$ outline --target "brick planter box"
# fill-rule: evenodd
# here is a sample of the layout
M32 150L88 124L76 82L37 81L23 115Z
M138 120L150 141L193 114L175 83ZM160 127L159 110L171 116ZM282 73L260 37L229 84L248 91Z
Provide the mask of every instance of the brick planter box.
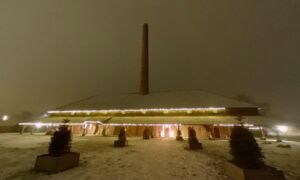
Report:
M189 143L189 149L192 150L202 150L203 148L201 143L197 142L192 142L194 143Z
M285 180L284 174L283 171L281 171L269 166L266 166L262 168L258 169L244 169L239 167L232 163L233 162L228 161L225 165L225 170L226 174L232 178L234 180Z
M124 147L128 145L128 141L127 140L125 141L121 140L117 140L115 141L114 142L114 147Z
M176 140L179 141L183 141L184 140L182 136L176 136Z
M150 138L150 136L147 136L143 135L143 139L145 140L149 140Z
M60 156L54 157L47 154L43 155L37 156L34 169L37 171L40 171L50 173L55 173L69 169L74 167L78 165L79 163L79 159L80 155L79 153L71 152Z

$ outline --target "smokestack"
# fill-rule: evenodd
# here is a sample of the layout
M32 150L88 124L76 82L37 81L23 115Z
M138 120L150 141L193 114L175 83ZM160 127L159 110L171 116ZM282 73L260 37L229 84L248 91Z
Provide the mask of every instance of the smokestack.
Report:
M148 24L144 24L143 27L143 31L142 48L141 65L141 74L140 85L140 89L139 94L142 95L147 95L149 92L149 74L148 53Z

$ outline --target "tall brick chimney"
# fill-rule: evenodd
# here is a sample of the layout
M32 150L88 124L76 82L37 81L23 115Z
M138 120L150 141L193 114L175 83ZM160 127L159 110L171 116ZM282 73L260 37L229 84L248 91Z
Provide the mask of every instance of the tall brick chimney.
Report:
M148 24L143 24L143 31L142 48L141 65L141 72L140 87L139 94L142 95L147 95L149 92L149 69L148 58Z

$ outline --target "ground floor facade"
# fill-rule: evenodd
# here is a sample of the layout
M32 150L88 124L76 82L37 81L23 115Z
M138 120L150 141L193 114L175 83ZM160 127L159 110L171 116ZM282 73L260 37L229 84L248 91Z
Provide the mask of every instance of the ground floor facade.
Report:
M181 132L183 138L188 138L188 127L192 127L194 128L199 139L228 139L230 136L232 127L223 126L205 125L156 125L146 126L148 125L140 126L132 126L128 125L124 126L99 125L95 124L91 124L83 126L70 126L70 130L71 130L73 134L81 135L85 136L86 135L109 136L117 136L123 126L126 130L126 135L129 137L134 137L143 136L144 129L149 128L151 136L155 138L160 137L164 137L175 138L177 135L178 128Z
M241 125L242 122L244 126L249 126L249 128L255 128L259 131L263 127L255 125L254 121L250 117L226 116L216 115L212 116L204 115L168 115L170 110L168 110L165 115L160 115L160 116L153 114L152 117L148 111L138 113L147 113L142 116L133 114L127 115L109 116L90 116L81 113L77 115L75 114L70 115L66 114L52 115L49 117L45 117L35 122L21 123L19 125L23 126L22 132L27 127L36 128L40 130L44 130L50 134L60 125L68 125L73 135L92 136L117 136L122 128L125 128L127 137L139 137L143 136L144 130L147 128L150 132L151 136L155 138L164 137L176 138L179 129L184 140L188 138L188 128L192 127L195 131L198 139L229 139L233 127Z

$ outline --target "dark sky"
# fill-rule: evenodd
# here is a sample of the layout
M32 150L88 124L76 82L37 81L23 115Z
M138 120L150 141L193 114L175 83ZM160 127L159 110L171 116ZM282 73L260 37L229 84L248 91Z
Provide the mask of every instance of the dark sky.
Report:
M88 0L84 1L70 0L25 0L0 0L0 112L15 112L28 110L35 112L41 112L81 98L99 93L122 92L129 92L136 91L138 87L141 35L142 25L146 21L150 26L150 85L152 90L202 89L229 96L233 96L241 93L251 96L258 101L270 102L273 112L283 114L286 120L299 121L300 87L300 0L229 0L223 1L201 0L191 0L187 1L177 0Z

